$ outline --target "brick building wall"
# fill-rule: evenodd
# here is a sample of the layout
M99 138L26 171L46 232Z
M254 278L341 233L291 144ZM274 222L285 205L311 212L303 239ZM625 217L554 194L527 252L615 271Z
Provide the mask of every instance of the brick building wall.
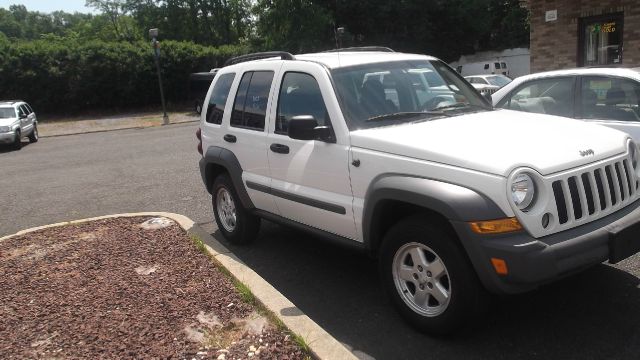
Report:
M523 4L529 8L531 29L530 41L531 59L531 73L557 69L574 68L578 66L579 36L579 18L614 13L624 13L622 67L640 67L640 0L529 0ZM557 10L557 20L545 22L545 13L550 10Z

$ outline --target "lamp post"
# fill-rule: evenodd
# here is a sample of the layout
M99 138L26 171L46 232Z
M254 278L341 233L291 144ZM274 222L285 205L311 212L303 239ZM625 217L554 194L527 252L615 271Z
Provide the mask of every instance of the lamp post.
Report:
M158 28L154 28L149 30L149 35L152 40L152 46L154 50L154 57L158 78L160 92L163 111L163 125L169 125L169 118L166 109L165 101L159 62L160 52L159 41L157 41L158 34L159 32Z

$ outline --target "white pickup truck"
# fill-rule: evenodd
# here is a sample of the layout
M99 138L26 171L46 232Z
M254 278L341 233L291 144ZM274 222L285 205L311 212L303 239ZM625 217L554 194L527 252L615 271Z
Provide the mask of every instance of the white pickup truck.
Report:
M429 56L397 53L384 48L359 48L333 52L297 55L281 52L252 54L232 59L217 74L206 97L198 132L201 175L212 198L215 218L221 233L232 243L248 243L256 237L261 218L287 225L368 252L379 259L381 278L399 312L418 329L431 333L452 333L484 310L488 293L519 293L605 261L616 262L640 251L638 184L639 169L636 144L624 132L568 119L495 109L460 76L442 61ZM421 74L437 78L437 89L431 89Z

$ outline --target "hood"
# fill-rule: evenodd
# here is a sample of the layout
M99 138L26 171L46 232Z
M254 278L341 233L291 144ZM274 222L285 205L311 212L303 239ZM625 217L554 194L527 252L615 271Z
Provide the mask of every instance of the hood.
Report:
M0 126L10 126L19 119L15 118L0 118Z
M529 167L545 175L594 162L626 151L628 135L620 131L567 118L505 110L495 110L415 123L406 123L394 126L387 126L355 131L351 133L352 146L367 149L441 163L498 175L506 176L514 169L520 167ZM582 156L580 151L593 150L587 156Z

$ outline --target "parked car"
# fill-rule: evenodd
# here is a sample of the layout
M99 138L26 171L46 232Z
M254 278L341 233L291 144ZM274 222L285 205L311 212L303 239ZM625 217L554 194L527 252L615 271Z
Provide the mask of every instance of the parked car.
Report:
M218 70L216 67L208 72L191 73L189 79L189 98L193 100L194 104L194 111L199 114L201 113L203 105L204 99L211 84Z
M0 101L0 143L8 144L12 144L13 148L19 150L23 146L21 141L23 137L28 137L29 141L33 143L38 141L37 116L29 104L21 100L7 100L5 101Z
M507 109L573 118L618 129L629 133L636 141L640 141L640 68L635 69L615 68L583 68L575 69L545 72L519 77L492 95L494 106Z
M510 294L523 292L604 261L617 262L640 251L640 217L638 148L628 134L608 128L550 116L494 109L470 84L443 62L430 56L353 48L348 51L297 55L279 51L231 58L212 83L197 133L202 181L212 197L213 212L220 233L233 244L247 244L256 238L262 218L289 226L378 257L382 284L401 315L418 329L431 333L449 333L474 320L486 308L487 292ZM420 85L415 73L435 78ZM430 93L433 82L438 97L420 96L421 92Z
M472 75L477 74L500 74L508 76L509 74L508 64L504 61L492 60L494 61L485 61L469 63L457 66L456 71L464 76Z
M481 93L487 93L492 94L512 81L512 79L504 75L474 75L472 76L465 76L465 79Z

